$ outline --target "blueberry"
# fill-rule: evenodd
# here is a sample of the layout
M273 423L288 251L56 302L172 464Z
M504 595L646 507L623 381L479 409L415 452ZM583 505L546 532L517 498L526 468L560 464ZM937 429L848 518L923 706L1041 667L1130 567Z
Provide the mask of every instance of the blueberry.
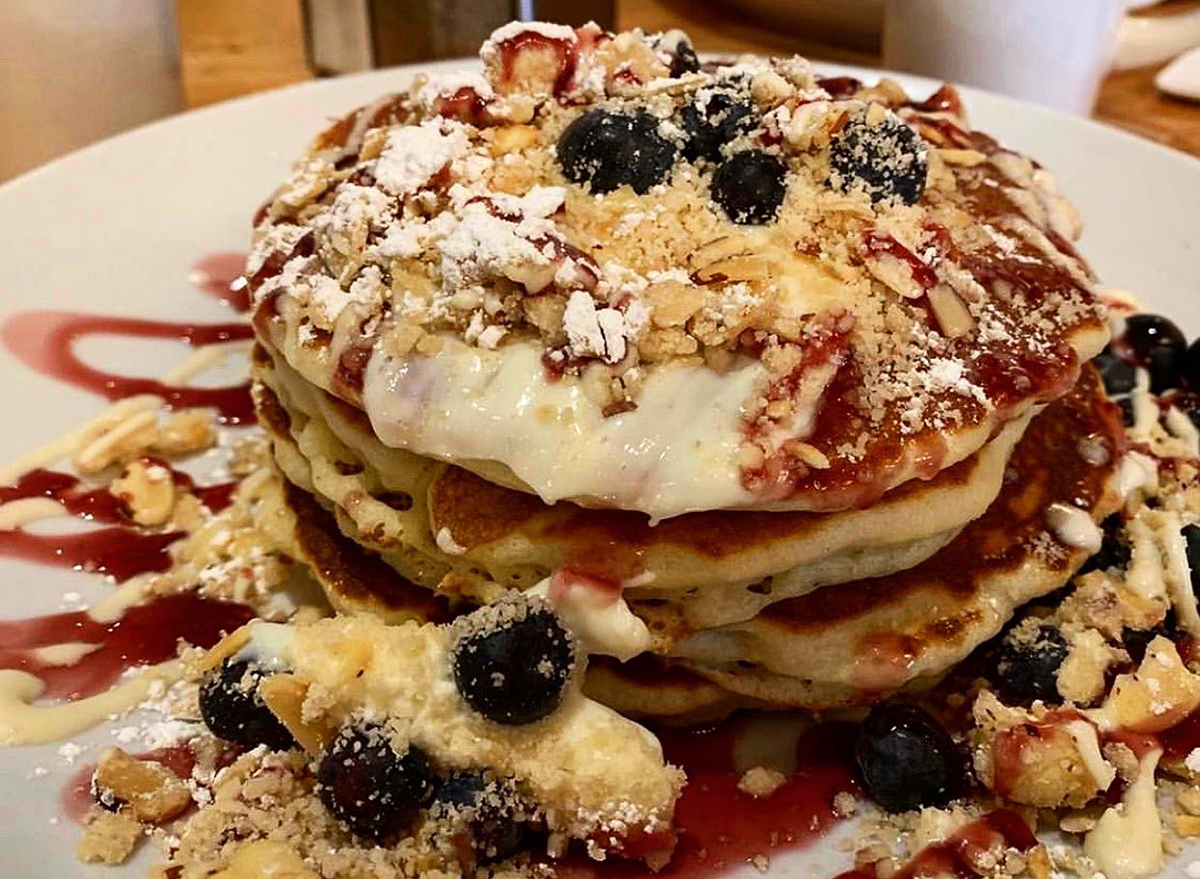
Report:
M288 750L295 746L293 736L264 703L258 691L259 683L266 674L261 667L247 660L228 659L202 682L199 689L199 705L202 717L211 732L219 738L248 747L265 745L272 750Z
M660 120L646 113L623 114L593 109L573 121L560 136L557 147L558 162L568 180L580 184L588 183L594 193L607 193L627 183L640 195L665 179L676 159L676 147L659 133Z
M1034 639L1020 636L1026 629L1022 627L1009 634L1001 644L996 670L998 690L1009 700L1026 704L1038 699L1049 704L1059 704L1061 700L1057 686L1058 670L1070 651L1068 645L1056 626L1042 625L1037 627Z
M669 75L673 78L677 78L686 74L698 72L700 68L700 62L691 44L687 40L681 39L676 44L669 71Z
M1111 350L1107 349L1092 360L1100 374L1107 392L1111 396L1115 396L1128 393L1133 390L1136 379L1136 369L1134 365L1116 355Z
M389 729L377 723L344 727L322 756L317 769L317 787L320 798L331 813L358 835L380 842L393 839L414 820L419 810L430 801L434 786L434 780L426 754L411 744L402 752L396 752Z
M1139 665L1144 657L1148 644L1158 636L1164 636L1173 641L1179 637L1178 627L1174 609L1170 609L1160 623L1148 629L1137 629L1129 627L1123 627L1121 637L1122 646L1129 655L1131 662L1134 666Z
M504 600L475 612L460 621L461 634L454 646L452 664L455 681L462 697L475 711L494 722L512 725L531 723L552 713L560 702L575 665L575 646L572 638L549 607L542 602L519 597Z
M702 157L717 163L722 157L721 148L740 135L752 130L757 123L753 113L753 106L744 94L728 88L704 90L690 103L683 108L680 114L681 125L688 137L683 150L684 157L692 162Z
M1154 314L1136 314L1126 320L1124 339L1135 361L1150 373L1150 390L1156 394L1179 385L1187 357L1187 342L1181 330L1168 318Z
M1191 586L1194 593L1200 598L1200 525L1194 524L1184 525L1182 532L1185 540L1187 561L1190 571Z
M915 706L898 703L885 703L872 710L860 729L855 748L855 757L867 794L888 812L901 812L928 806L942 806L967 791L966 763L958 746L929 713Z
M1200 391L1200 339L1197 339L1187 348L1184 371L1185 378L1189 386L1196 391Z
M1112 514L1102 522L1103 540L1100 550L1086 560L1077 573L1084 574L1095 570L1124 569L1130 561L1130 549L1121 539L1124 523L1120 514Z
M785 176L787 169L782 160L757 150L747 150L736 154L720 165L714 174L711 185L713 198L733 221L740 224L759 224L769 222L774 219L786 193Z
M520 845L524 836L529 812L512 787L501 781L488 778L477 772L458 772L449 776L436 791L430 811L432 819L445 821L455 828L464 830L478 863L486 863L509 857Z
M1122 421L1125 427L1132 427L1136 421L1136 416L1132 399L1128 397L1124 397L1115 401L1120 409L1122 414Z
M875 203L896 197L907 205L916 203L925 188L929 152L918 134L890 111L873 124L868 120L872 114L864 110L851 118L830 143L830 161L832 172L829 183L833 188L843 191L864 190Z

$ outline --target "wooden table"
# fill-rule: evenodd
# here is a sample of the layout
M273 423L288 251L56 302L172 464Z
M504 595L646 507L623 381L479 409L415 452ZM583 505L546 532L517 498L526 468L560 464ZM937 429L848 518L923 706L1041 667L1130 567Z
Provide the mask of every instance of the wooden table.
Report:
M185 97L191 107L311 78L306 59L303 22L299 0L177 0ZM690 33L698 50L770 53L799 52L820 59L871 64L871 58L809 44L749 20L724 5L696 0L616 0L616 24L621 29L637 26L652 31L681 27ZM1200 156L1200 104L1173 99L1159 92L1152 83L1157 68L1112 73L1103 84L1094 116L1156 141ZM1200 0L1171 0L1159 9L1166 12L1200 6Z

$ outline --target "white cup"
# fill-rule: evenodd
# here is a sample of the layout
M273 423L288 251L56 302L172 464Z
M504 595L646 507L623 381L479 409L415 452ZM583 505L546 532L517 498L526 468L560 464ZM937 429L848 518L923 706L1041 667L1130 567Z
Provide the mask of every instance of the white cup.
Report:
M884 31L884 65L996 91L1078 114L1090 113L1102 78L1110 66L1127 0L888 0Z
M0 180L102 137L179 110L182 102L173 0L0 0Z

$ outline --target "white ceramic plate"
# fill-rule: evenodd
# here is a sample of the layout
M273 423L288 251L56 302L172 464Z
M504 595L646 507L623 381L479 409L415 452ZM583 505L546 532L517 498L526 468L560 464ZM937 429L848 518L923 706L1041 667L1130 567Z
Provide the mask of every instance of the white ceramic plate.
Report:
M197 293L187 282L190 267L204 253L244 249L253 211L276 185L310 137L330 118L404 84L412 71L397 69L297 86L189 113L92 146L0 187L0 319L23 309L48 307L179 320L228 320L229 310ZM1135 290L1151 306L1173 316L1191 335L1200 332L1200 161L1108 128L987 94L964 90L973 122L1051 168L1088 221L1082 247L1107 284ZM14 877L141 876L144 864L106 873L74 862L78 829L59 817L59 790L73 770L54 745L0 752L0 847L6 875ZM0 385L5 389L0 461L9 460L102 410L103 401L29 371L7 352L0 352ZM93 601L110 588L91 576L0 559L0 619L55 612L70 591ZM94 340L80 348L88 360L126 373L155 374L181 359L186 351L172 344ZM774 859L773 875L833 876L848 865L831 840L814 849ZM114 737L107 726L75 739L85 750L75 763L90 762ZM914 95L932 91L935 83L899 75Z

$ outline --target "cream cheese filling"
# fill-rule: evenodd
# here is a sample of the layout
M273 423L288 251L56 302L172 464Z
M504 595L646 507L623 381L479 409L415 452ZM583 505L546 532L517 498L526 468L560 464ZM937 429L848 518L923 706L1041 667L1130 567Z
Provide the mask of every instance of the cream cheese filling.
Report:
M657 520L692 511L753 506L757 497L742 486L739 452L743 445L743 412L766 373L760 363L748 361L721 375L703 366L673 365L654 369L640 388L636 410L606 418L576 377L549 378L541 362L541 348L518 342L493 352L449 343L435 356L392 357L377 349L366 370L363 400L375 432L386 445L451 461L472 470L472 461L503 465L549 504L562 499L642 511ZM797 412L796 424L809 423L811 412Z

